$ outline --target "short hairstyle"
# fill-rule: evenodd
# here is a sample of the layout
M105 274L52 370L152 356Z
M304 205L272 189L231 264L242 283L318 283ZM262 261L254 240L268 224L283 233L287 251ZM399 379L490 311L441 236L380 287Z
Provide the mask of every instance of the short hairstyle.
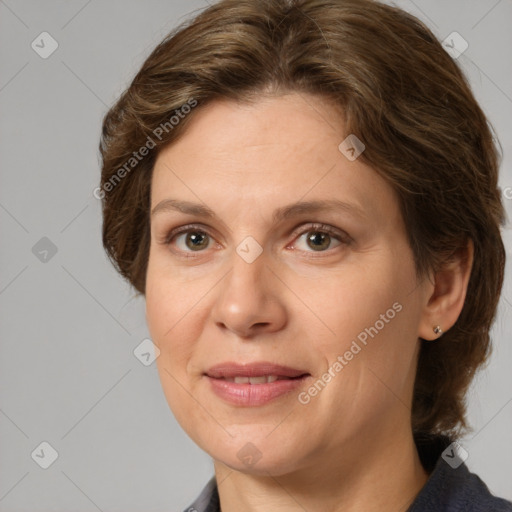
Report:
M411 416L413 434L418 436L442 433L457 437L467 428L465 396L475 372L490 354L490 330L496 311L504 276L505 252L500 232L505 216L498 184L499 153L489 123L475 99L462 72L429 29L415 17L395 7L368 0L221 0L172 32L151 53L136 76L104 118L100 146L102 169L100 194L103 210L103 245L118 271L143 295L150 245L150 190L152 171L158 151L178 138L202 106L219 98L248 103L268 94L309 93L333 102L340 107L347 134L355 134L367 146L360 158L375 169L397 193L418 278L438 269L471 240L474 245L474 259L464 307L455 325L436 342L422 342L418 361Z

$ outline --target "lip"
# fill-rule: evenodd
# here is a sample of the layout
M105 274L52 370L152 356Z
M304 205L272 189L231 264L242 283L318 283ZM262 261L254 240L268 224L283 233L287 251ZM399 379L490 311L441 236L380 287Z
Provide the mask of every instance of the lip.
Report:
M306 370L292 368L287 366L273 364L273 363L263 361L246 364L241 364L233 362L227 362L218 364L212 367L205 372L207 376L215 378L221 378L226 377L230 378L239 376L248 377L255 377L263 375L276 375L280 377L284 377L295 378L308 373Z
M307 371L267 362L257 362L243 365L233 362L226 362L213 366L203 375L210 383L212 391L220 398L233 405L244 406L260 406L285 395L304 385L304 381L311 376ZM225 380L223 378L246 377L257 377L265 375L274 375L278 377L288 377L288 379L265 383L256 384L244 383L237 383Z

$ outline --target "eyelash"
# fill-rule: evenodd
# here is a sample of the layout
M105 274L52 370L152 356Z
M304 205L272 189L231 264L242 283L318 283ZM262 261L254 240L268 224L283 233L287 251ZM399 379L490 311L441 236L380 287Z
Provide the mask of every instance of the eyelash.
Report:
M327 234L333 238L340 242L340 244L348 245L352 240L347 234L331 226L320 223L313 223L308 226L297 233L293 232L294 240L307 233L318 233ZM182 234L193 233L193 232L205 234L212 239L214 238L208 231L197 225L189 224L171 231L164 240L164 245L171 245L172 241L178 236ZM184 251L178 249L179 253L186 255L187 258L193 258L195 253L200 254L206 251ZM321 257L322 254L328 253L336 248L323 251L300 251L308 253L317 254L319 256L309 256L312 257Z

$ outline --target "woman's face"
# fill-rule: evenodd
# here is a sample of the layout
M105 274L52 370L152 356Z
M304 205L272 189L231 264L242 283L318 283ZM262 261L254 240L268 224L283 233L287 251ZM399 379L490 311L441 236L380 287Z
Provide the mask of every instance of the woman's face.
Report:
M327 460L364 464L365 457L410 431L410 407L420 324L429 287L418 282L395 192L374 170L338 147L345 138L341 117L332 106L314 96L293 94L260 100L252 106L217 100L196 113L183 137L158 155L152 179L151 244L146 287L147 319L151 337L160 350L157 364L165 396L177 420L190 437L213 458L239 471L278 475L317 466Z

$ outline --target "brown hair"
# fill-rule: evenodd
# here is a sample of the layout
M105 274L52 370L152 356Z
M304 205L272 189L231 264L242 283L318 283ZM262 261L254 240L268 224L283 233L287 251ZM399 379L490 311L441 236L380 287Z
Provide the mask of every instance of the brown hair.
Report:
M150 241L149 217L151 173L158 150L176 140L201 106L219 97L248 102L263 94L292 92L316 94L333 101L343 109L347 134L354 133L367 147L361 157L387 180L399 195L400 205L419 277L437 269L471 239L474 244L474 261L464 308L455 325L436 342L424 342L421 346L413 398L412 424L415 435L441 433L458 436L465 427L465 394L477 368L486 360L490 351L490 332L503 282L505 254L500 232L504 213L497 184L499 161L497 149L485 116L476 101L461 70L425 25L400 9L369 0L224 0L206 9L189 23L179 27L160 43L144 63L129 87L105 116L100 147L102 161L103 245L118 270L140 293L144 293Z

